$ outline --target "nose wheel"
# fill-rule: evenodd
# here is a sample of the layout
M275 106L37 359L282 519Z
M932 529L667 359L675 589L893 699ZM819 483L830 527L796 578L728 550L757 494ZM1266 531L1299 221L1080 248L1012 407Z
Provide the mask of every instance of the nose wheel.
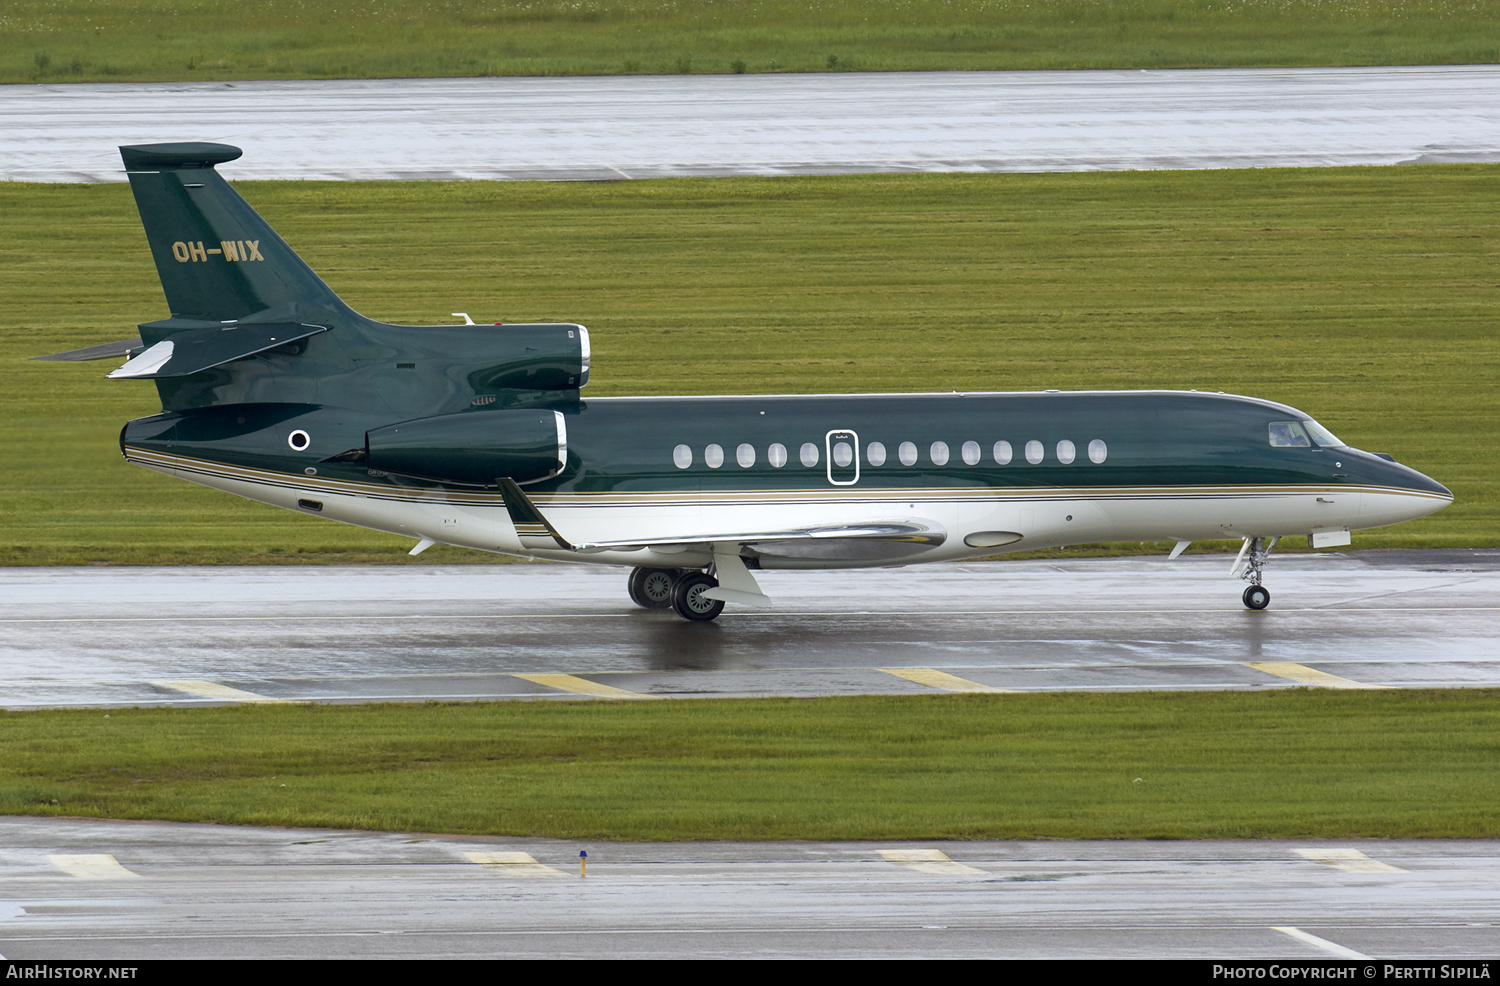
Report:
M1252 583L1242 594L1242 601L1247 608L1258 611L1269 607L1270 593L1262 584L1263 569L1271 552L1279 538L1244 538L1244 544L1237 558L1231 574Z
M1252 585L1247 587L1242 595L1242 600L1245 606L1252 610L1264 610L1270 603L1270 592L1262 585Z

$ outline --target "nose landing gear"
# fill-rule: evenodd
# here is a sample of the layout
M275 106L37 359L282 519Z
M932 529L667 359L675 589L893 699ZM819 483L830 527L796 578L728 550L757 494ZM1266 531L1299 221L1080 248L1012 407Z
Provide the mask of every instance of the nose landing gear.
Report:
M1270 603L1270 592L1261 585L1252 585L1245 589L1242 598L1244 605L1251 610L1264 610Z
M1268 607L1271 596L1269 592L1262 584L1263 569L1275 544L1279 541L1279 537L1269 539L1257 537L1244 539L1244 544L1237 558L1231 574L1244 579L1252 584L1242 594L1243 605L1252 610L1262 610Z

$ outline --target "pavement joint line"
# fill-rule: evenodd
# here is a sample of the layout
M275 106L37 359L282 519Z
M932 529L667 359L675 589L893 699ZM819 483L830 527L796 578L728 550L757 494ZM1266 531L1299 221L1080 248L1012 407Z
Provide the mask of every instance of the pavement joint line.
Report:
M1377 593L1346 600L1326 604L1327 608L1335 607L1349 603L1355 603L1418 592L1433 591L1450 588L1484 580L1476 578L1470 578L1440 585L1393 590L1388 592Z
M498 852L465 852L464 855L472 862L488 869L513 876L551 878L568 876L563 871L540 863L528 853L517 851L502 851Z
M1364 954L1311 934L1295 927L1285 926L1273 926L1272 929L1316 947L1337 957L1344 958L1368 960L1370 957Z
M47 857L53 865L75 877L87 879L125 879L140 878L140 875L125 868L110 854L52 854Z
M569 674L531 674L519 673L511 676L564 691L606 698L627 699L656 699L657 696L648 695L594 682L584 678Z
M146 683L154 686L186 693L201 699L219 700L263 704L294 704L294 700L275 698L205 680L154 680Z
M611 619L630 618L637 615L624 611L617 613L447 614L429 616L424 614L392 615L379 614L339 616L326 615L261 617L175 617L169 616L0 619L0 625L29 624L176 622L241 622L374 621L427 620L447 622L493 620L548 619ZM858 616L907 617L1069 615L1137 615L1245 613L1241 607L1226 608L1174 609L1099 609L944 611L936 610L902 611L853 610L837 611L807 611L785 610L774 614L745 612L725 613L722 618L778 618ZM1331 608L1340 604L1321 607L1278 608L1269 614L1379 613L1450 612L1500 612L1500 607L1483 606L1421 607L1363 607Z
M1293 662L1246 662L1246 666L1258 671L1304 684L1339 689L1386 690L1391 686L1361 683L1324 672Z
M957 876L989 875L986 871L965 865L952 860L943 851L936 849L881 849L877 852L888 861L910 869L934 875Z
M989 686L931 668L921 667L911 668L875 668L875 670L922 685L944 690L973 693L1016 693L1012 690Z
M1308 860L1324 864L1347 872L1407 872L1401 868L1369 857L1357 849L1347 848L1319 848L1317 849L1296 849L1297 854Z

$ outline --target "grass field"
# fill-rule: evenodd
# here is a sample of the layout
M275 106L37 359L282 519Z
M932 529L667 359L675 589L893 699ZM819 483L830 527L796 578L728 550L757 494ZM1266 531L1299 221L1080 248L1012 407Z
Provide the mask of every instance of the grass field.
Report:
M1500 694L1493 690L1354 692L1299 689L1259 693L1042 694L626 703L551 702L400 706L271 706L189 710L133 709L0 713L0 812L10 813L628 840L690 839L1432 837L1493 838L1500 834Z
M245 183L240 189L355 308L381 319L431 324L465 309L481 321L575 319L591 327L595 371L586 395L1122 388L1179 388L1247 393L1300 406L1356 447L1389 453L1452 487L1457 503L1428 519L1356 536L1355 547L1500 546L1500 337L1496 337L1498 166L1444 165L1381 168L1022 175L947 175L677 180L619 183ZM0 562L12 564L404 560L409 541L260 506L123 464L115 443L122 422L160 409L149 383L102 380L113 363L28 363L26 357L132 336L135 324L166 313L128 187L0 184L0 411L6 422L6 469L0 477ZM490 560L492 556L433 548L421 561Z
M0 83L259 79L993 69L1156 68L1493 63L1500 59L1500 4L1493 0L864 0L261 0L253 4L228 4L213 0L9 0L0 11Z

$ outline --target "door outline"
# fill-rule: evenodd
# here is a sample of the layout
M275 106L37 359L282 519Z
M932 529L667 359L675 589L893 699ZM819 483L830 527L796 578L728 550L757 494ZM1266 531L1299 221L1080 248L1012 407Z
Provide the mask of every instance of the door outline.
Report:
M860 478L860 449L857 433L849 429L835 429L827 432L825 436L826 472L828 480L832 485L849 486L857 484ZM838 480L834 478L835 461L833 453L834 437L838 435L841 441L846 435L852 449L852 461L854 469L854 478L850 480ZM838 467L843 470L848 467Z

